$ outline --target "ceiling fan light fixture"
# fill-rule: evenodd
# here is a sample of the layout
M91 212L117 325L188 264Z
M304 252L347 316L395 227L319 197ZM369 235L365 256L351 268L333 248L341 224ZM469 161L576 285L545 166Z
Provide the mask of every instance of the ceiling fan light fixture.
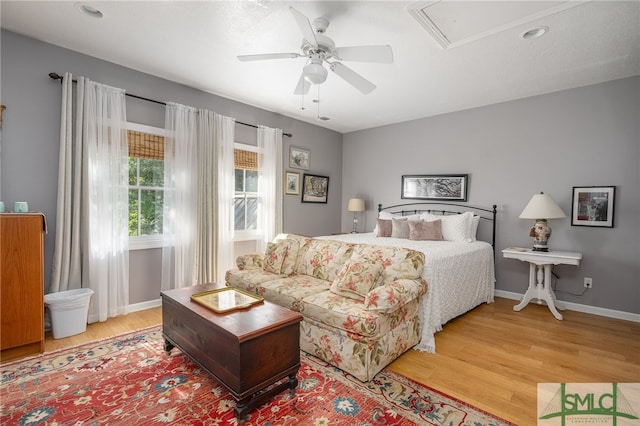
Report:
M305 79L309 82L313 84L319 84L323 83L326 79L329 72L323 67L321 63L316 62L312 62L303 67L303 74Z

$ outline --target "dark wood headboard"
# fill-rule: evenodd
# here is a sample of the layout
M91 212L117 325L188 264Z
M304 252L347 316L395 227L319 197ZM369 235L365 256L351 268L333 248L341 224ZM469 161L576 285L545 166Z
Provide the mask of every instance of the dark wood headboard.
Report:
M385 211L395 214L406 215L417 214L425 212L433 214L439 214L443 215L458 214L470 212L478 216L483 220L490 222L492 227L491 238L491 244L495 250L496 225L497 209L497 205L494 205L490 208L481 207L464 204L437 202L415 202L411 203L406 203L382 207L384 206L378 203L378 213Z

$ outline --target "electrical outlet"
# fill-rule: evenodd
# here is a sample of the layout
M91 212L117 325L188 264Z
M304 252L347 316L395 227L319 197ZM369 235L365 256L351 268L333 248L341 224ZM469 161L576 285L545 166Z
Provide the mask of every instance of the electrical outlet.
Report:
M585 277L584 280L584 287L587 288L592 288L592 278L588 277Z

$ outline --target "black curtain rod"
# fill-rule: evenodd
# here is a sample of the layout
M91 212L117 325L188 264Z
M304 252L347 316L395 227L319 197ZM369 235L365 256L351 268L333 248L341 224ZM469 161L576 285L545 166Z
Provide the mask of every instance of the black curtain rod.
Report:
M125 95L134 98L166 106L166 102L156 100L136 95L129 93L125 91ZM49 77L54 80L61 80L64 78L58 74L54 72L49 73ZM236 124L238 124L254 128L258 128L257 125L250 124L238 121L235 121ZM292 134L283 132L283 136L292 137ZM73 79L73 83L77 83L77 80Z

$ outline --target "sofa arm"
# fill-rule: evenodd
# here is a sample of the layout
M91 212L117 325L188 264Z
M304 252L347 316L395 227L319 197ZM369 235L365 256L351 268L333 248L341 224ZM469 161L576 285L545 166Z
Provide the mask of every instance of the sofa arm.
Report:
M398 279L386 285L380 286L373 289L366 295L364 303L366 309L369 310L390 313L413 300L422 296L426 293L427 287L427 283L423 278L417 279Z
M254 254L248 254L237 257L236 262L237 267L241 270L254 269L263 269L264 259L264 255L260 253L256 253Z

